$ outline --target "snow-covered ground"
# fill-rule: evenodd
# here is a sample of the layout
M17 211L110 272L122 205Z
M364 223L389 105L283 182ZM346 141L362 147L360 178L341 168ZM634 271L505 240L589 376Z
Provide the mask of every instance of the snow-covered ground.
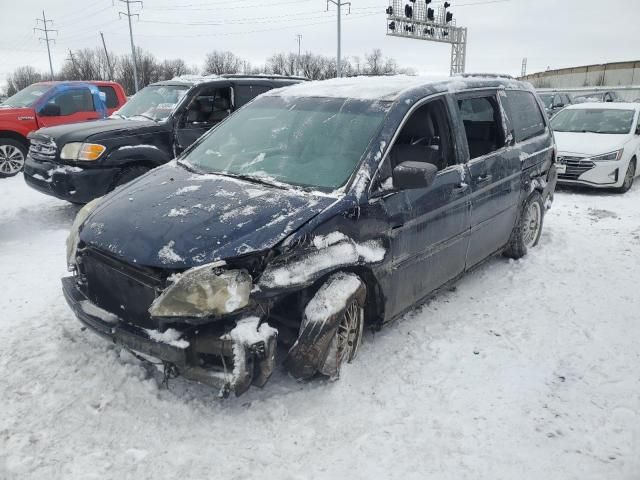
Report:
M65 274L65 236L77 208L27 189L20 177L0 181L0 479L178 478L183 479L309 479L568 479L629 480L640 479L640 186L623 196L603 193L561 192L547 218L540 246L521 262L494 259L431 302L375 335L369 333L355 363L344 368L340 381L297 383L279 371L263 390L252 388L245 396L220 401L210 389L178 379L162 389L136 359L81 328L61 296L59 278Z

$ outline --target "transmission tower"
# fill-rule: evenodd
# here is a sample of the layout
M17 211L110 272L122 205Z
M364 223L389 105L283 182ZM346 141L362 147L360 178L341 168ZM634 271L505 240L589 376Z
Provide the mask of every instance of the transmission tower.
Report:
M386 10L387 18L387 35L450 44L451 48L450 76L464 74L466 65L466 52L468 33L467 28L457 26L452 12L448 11L450 3L444 2L437 12L429 6L433 0L411 0L403 6L404 0L390 0L390 4Z
M134 16L139 18L139 14L136 13L132 14L130 8L130 4L140 4L141 8L143 6L143 2L139 0L117 0L120 2L126 4L127 12L119 12L119 19L123 16L128 17L128 21L130 36L131 50L133 63L135 92L137 93L138 89L138 83L137 66L135 49L133 37L132 28L131 17Z
M54 29L49 29L49 24L54 22L51 20L47 20L45 14L44 9L42 12L42 19L36 17L36 27L34 27L34 31L40 31L44 32L45 38L39 37L39 40L45 42L47 46L48 57L50 69L50 76L52 81L54 78L50 48L50 41L55 43L55 39L49 39L49 33L52 32L58 33L58 31ZM40 27L38 22L42 22L42 27Z

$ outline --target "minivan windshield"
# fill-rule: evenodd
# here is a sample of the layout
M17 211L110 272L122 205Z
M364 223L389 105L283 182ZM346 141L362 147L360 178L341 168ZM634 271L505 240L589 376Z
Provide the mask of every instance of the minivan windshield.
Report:
M152 85L144 88L131 98L121 109L114 113L114 116L126 118L151 119L149 120L160 121L165 120L171 113L177 104L191 87L184 85Z
M32 84L7 99L0 105L4 107L8 107L23 108L30 107L46 92L51 89L51 85L36 84Z
M268 183L281 183L332 191L344 185L354 171L370 142L380 127L390 103L339 98L322 98L263 96L241 109L207 134L182 160L199 172L224 174L251 178Z
M635 112L634 110L612 109L595 109L566 109L558 113L551 121L552 130L559 132L574 132L608 134L630 134Z

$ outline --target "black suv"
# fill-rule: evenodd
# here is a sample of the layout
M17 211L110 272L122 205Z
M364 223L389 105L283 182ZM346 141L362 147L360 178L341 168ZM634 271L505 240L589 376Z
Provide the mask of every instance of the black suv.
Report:
M78 214L68 238L68 262L73 275L62 280L65 297L81 323L123 347L162 360L168 370L239 395L252 384L263 386L275 366L276 342L288 349L285 365L294 376L306 379L319 374L337 377L341 365L355 357L365 324L377 327L403 314L492 255L503 253L515 259L524 256L539 241L545 209L550 207L556 183L555 144L541 103L529 85L505 77L469 77L436 82L412 76L343 79L306 83L266 93L202 137L178 159L85 206Z
M188 76L149 85L140 91L119 110L106 120L44 128L29 135L31 143L25 166L24 174L27 184L44 193L75 203L85 203L106 193L157 166L168 162L190 145L199 137L233 112L259 95L274 88L284 87L305 80L299 77L222 75L224 76L200 77Z

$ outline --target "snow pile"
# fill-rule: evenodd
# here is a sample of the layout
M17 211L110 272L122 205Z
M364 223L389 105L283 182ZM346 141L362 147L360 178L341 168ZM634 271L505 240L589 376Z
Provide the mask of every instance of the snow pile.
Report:
M361 284L359 277L355 274L343 272L339 272L328 279L322 286L307 305L304 312L306 320L312 323L322 323L342 310L352 296L358 289Z
M235 327L229 332L228 336L233 342L234 364L233 377L232 384L247 370L246 362L247 354L246 349L252 345L260 342L264 342L265 346L268 345L269 341L278 336L278 330L272 327L265 322L259 325L260 319L254 316L238 320Z
M184 261L184 259L174 251L175 241L171 240L168 244L162 247L158 253L158 255L162 263L167 264Z
M187 193L196 191L200 189L202 187L199 185L189 185L191 186L187 186L179 188L175 193L177 195L181 195Z
M188 341L181 339L182 333L176 329L170 328L163 332L160 332L156 330L150 329L145 329L146 332L151 339L161 343L163 343L182 349L186 349L190 344Z
M113 324L117 323L120 320L118 316L99 307L93 303L87 300L83 300L79 302L79 304L82 310L87 314L94 317L98 318L106 323Z
M176 217L185 216L189 214L190 210L186 208L173 208L168 212L167 217Z
M259 285L268 288L273 288L305 284L310 282L320 273L341 267L381 262L384 258L385 250L380 241L375 240L359 243L339 232L333 232L327 235L315 237L312 242L315 249L299 259L291 261L286 264L266 269L260 278Z
M143 148L158 150L160 150L157 146L148 144L138 144L134 145L126 145L118 147L118 150L125 150Z

